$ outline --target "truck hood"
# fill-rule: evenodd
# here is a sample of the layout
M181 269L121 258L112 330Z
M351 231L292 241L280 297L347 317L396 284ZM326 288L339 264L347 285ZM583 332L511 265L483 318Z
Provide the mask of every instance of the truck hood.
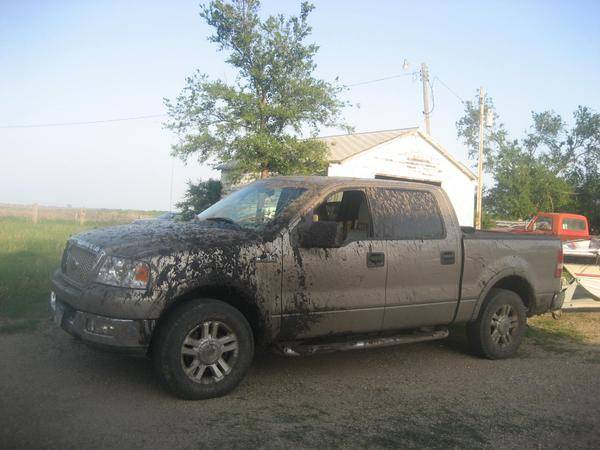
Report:
M109 254L133 258L141 258L149 256L173 254L185 250L199 250L226 246L233 247L240 246L249 241L260 239L259 235L253 231L238 228L232 225L209 221L199 221L195 220L187 222L161 221L157 220L118 226L95 229L75 235L71 239L75 241L81 241L89 246L103 250Z

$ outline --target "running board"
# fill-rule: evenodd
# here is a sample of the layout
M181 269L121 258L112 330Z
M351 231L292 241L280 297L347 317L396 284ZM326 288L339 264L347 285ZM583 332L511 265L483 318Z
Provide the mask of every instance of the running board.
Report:
M341 342L317 343L311 344L300 342L284 342L279 345L279 348L284 355L289 356L311 355L318 353L328 353L332 352L384 347L442 339L449 337L449 330L444 328L428 332L418 332L410 334L401 334L383 337L376 337L367 339L353 340L349 340Z

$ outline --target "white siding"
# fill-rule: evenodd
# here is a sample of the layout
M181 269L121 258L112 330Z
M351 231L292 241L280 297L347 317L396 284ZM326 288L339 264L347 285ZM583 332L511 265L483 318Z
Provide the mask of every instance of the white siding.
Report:
M460 224L464 226L473 226L474 220L474 198L476 182L472 180L454 164L444 156L435 148L417 134L411 134L402 136L349 158L340 163L331 163L328 169L328 176L346 176L362 178L373 178L377 175L382 175L440 182L442 187L446 192L455 209Z

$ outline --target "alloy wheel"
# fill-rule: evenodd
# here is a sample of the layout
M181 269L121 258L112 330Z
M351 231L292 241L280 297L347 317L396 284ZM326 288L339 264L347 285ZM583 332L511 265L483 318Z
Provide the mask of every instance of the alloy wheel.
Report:
M227 324L214 320L202 322L191 330L183 341L181 348L181 362L184 372L192 381L203 384L211 384L220 382L231 372L238 358L239 348L237 336Z

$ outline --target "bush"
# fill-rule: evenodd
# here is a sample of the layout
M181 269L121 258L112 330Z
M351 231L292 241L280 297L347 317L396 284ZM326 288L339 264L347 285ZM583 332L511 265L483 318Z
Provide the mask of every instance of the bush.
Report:
M181 210L182 218L185 220L189 220L199 213L203 211L221 199L222 191L222 185L219 180L209 179L197 183L187 182L188 186L183 200L175 205Z

